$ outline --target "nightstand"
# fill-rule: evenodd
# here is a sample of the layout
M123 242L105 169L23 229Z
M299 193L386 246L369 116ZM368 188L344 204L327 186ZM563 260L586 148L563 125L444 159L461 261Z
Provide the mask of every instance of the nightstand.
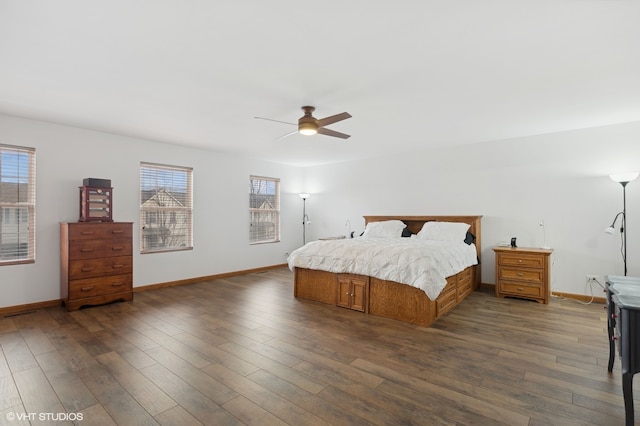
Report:
M540 303L548 304L550 299L550 256L553 251L552 249L530 248L521 247L515 248L498 246L493 248L495 253L496 281L495 289L497 297L514 297L534 300Z

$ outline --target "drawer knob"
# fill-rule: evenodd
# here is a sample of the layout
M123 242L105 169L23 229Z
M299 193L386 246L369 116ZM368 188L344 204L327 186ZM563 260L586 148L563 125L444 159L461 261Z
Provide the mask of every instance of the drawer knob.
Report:
M520 287L521 288L517 288L518 291L524 291L524 288Z
M88 287L82 287L81 290L83 292L87 292L92 290L96 287L95 286L92 286Z
M84 248L80 250L82 251L80 252L85 253L92 252L95 250L92 248Z
M519 258L517 262L519 263L521 263L524 262L520 259Z
M111 284L113 285L111 286L116 287L122 286L125 284L122 282L115 282Z
M114 264L113 263L112 268L116 269L123 268L124 265L122 264Z
M524 273L523 273L519 272L521 273L516 274L520 277L524 276Z
M122 234L123 232L123 230L112 230L112 233L115 234Z
M92 267L84 267L80 270L83 272L89 272L93 271L94 268Z
M112 250L115 251L120 251L124 249L124 247L122 246L116 246L112 247Z

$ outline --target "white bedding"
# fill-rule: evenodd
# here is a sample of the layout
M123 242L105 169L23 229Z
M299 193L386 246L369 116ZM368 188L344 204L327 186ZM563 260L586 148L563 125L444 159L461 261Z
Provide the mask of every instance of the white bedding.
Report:
M320 270L336 273L350 273L370 276L413 286L422 289L431 300L435 300L446 284L446 278L463 270L469 266L477 264L476 245L459 242L425 240L417 238L353 238L355 239L325 240L311 242L291 253L288 259L289 268L292 270L296 267Z

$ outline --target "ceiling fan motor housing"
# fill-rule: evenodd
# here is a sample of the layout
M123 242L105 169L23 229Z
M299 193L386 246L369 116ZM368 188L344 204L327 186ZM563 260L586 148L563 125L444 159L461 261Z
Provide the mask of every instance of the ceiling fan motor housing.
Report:
M317 120L311 115L316 108L309 106L301 107L306 114L298 120L298 129L301 134L306 135L312 135L317 133L318 129Z

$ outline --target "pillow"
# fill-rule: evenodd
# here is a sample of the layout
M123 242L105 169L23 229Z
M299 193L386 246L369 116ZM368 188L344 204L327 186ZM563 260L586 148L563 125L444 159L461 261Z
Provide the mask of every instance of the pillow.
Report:
M476 237L474 234L468 231L467 230L466 235L464 241L467 245L471 245L471 244L475 243Z
M382 237L386 238L395 237L401 237L403 229L407 226L405 223L399 220L391 220L387 221L372 222L367 224L364 232L362 237Z
M467 232L470 227L470 225L466 223L456 222L441 222L431 221L425 223L419 233L417 234L419 238L438 241L465 241Z

